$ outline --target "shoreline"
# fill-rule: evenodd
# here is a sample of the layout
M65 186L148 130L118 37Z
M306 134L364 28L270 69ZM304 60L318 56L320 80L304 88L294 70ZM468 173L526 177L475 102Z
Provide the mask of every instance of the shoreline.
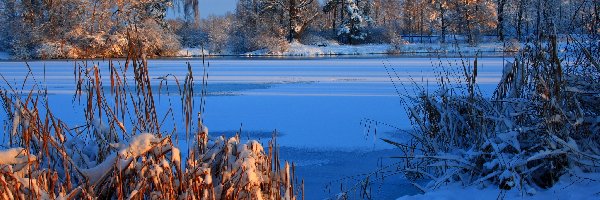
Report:
M151 61L170 60L182 60L186 59L193 60L202 60L203 58L207 60L219 60L223 59L232 60L230 59L239 60L308 60L331 59L357 59L380 58L428 58L432 57L455 58L472 58L476 57L472 52L453 53L433 52L415 52L411 53L379 53L357 54L330 54L308 55L246 55L242 54L238 55L221 54L200 56L176 56L154 57L147 58ZM124 61L126 57L114 57L112 58L91 58L87 59L81 58L58 58L36 59L24 59L0 58L0 63L5 62L28 62L51 61L107 61L111 60L116 61ZM477 56L479 58L492 58L511 57L518 52L510 51L481 51L477 53L485 53Z

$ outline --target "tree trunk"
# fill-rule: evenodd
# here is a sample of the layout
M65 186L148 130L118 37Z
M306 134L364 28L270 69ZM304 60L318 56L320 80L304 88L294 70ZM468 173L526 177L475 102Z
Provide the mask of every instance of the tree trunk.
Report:
M542 5L541 0L538 0L537 4L536 21L536 34L538 41L541 41L542 33L541 29L542 29L541 25L542 9Z
M524 2L526 0L520 0L518 6L517 23L516 31L517 37L517 38L520 42L522 39L522 27L523 19L524 5L525 7Z
M598 27L600 24L600 1L594 1L594 7L595 23L593 23L594 27L594 29L592 33L593 34L595 35L600 34L600 27Z
M497 29L498 37L500 41L504 41L505 37L504 39L504 9L506 2L506 0L498 0L497 7L498 5L497 16Z
M463 5L464 7L462 9L464 20L464 30L462 30L466 33L468 42L469 44L473 44L474 43L474 39L471 21L471 10L469 6L470 6L468 0L465 0Z
M440 2L439 4L441 24L441 43L446 43L446 27L445 16L446 10L444 6L443 7L443 2Z
M296 32L297 14L296 0L290 0L288 11L289 13L289 31L288 42L290 42L290 43L295 39L297 39Z
M338 5L334 6L333 16L332 23L332 28L333 34L335 37L336 33L336 28L337 12L337 6Z
M420 39L420 43L423 43L423 35L424 29L423 31L424 21L424 10L422 7L420 10L420 21L419 25Z

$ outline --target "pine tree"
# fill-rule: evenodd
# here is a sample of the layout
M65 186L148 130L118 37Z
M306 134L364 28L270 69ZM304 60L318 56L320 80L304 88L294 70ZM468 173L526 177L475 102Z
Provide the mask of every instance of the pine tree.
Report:
M342 21L339 27L337 32L338 38L342 43L355 44L363 41L368 37L367 27L372 23L372 19L369 17L371 5L372 2L367 0L363 1L347 0L329 0L322 9L326 13L334 11L335 13L337 5L341 5L341 17Z

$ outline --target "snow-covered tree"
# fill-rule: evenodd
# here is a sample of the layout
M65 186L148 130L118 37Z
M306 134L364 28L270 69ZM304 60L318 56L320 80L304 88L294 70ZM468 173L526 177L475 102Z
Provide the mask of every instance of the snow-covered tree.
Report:
M372 3L372 9L371 7L372 14L370 15L375 25L380 26L387 26L401 22L401 16L400 9L401 11L402 0L374 0Z
M455 0L454 5L456 12L452 20L456 23L456 27L459 33L466 35L469 43L473 44L477 43L480 35L485 32L496 29L497 21L496 4L491 0Z
M321 13L315 8L318 7L318 1L312 0L266 0L264 10L273 10L278 12L287 18L287 22L283 21L283 25L287 27L288 33L287 38L290 43L295 40L299 40L303 33L314 19Z
M342 21L337 31L338 36L340 41L344 43L355 44L362 41L366 40L368 33L367 28L372 22L370 15L372 1L339 0L328 0L322 10L327 13L330 12L335 12L338 8L336 7L340 6L340 16Z
M32 0L25 1L12 0L4 0L0 2L2 6L2 26L6 31L4 35L5 41L3 45L18 58L43 57L110 57L124 55L127 44L127 37L135 36L145 45L148 55L163 55L174 50L178 45L178 40L173 33L169 30L165 20L167 8L175 2L187 2L188 0L73 0L52 1ZM193 11L198 9L192 3L189 7ZM145 32L149 34L137 34Z
M261 0L240 0L237 4L230 41L234 52L238 52L242 53L262 49L268 49L271 51L280 51L279 47L287 46L286 36L288 31L284 25L286 22L286 17L282 7L271 7L267 1Z
M201 27L206 33L207 37L206 42L206 48L208 48L210 52L219 53L223 53L227 51L229 47L228 44L231 31L233 24L234 18L232 14L230 14L223 16L210 16L206 19L202 20Z
M431 2L434 9L432 10L434 11L432 15L430 15L432 20L439 22L433 27L437 27L438 32L439 30L441 41L440 39L441 44L446 42L446 36L449 30L448 31L450 24L449 19L450 13L452 10L452 4L448 1L450 0L432 0Z
M430 17L434 15L434 7L431 1L423 0L405 0L402 6L402 10L401 10L404 22L404 29L407 33L412 34L417 34L421 36L421 42L424 35L428 35L432 33L435 18Z
M401 10L402 0L373 0L370 9L370 15L369 15L372 19L372 27L369 28L369 38L368 42L383 43L402 44L401 34L403 25L404 26L402 18L400 11Z
M507 0L496 0L497 10L497 32L499 40L504 41L505 38L504 33L504 24L505 14L504 9L505 11L506 3L509 1Z

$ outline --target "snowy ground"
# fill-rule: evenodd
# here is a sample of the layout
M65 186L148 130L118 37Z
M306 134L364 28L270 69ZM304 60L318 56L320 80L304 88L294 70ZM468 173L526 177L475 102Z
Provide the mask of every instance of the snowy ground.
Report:
M392 46L388 44L374 44L352 45L341 45L334 42L330 42L326 45L308 45L295 42L290 45L288 50L284 52L270 52L266 49L240 54L244 56L263 56L267 55L272 56L314 56L318 57L322 56L339 55L360 55L389 54L393 50ZM472 46L466 43L454 44L450 43L446 44L432 43L407 43L393 53L398 54L409 54L413 55L437 53L442 53L446 54L450 53L455 54L459 53L468 54L473 54L479 52L485 55L502 55L502 52L506 49L503 43L497 42L487 42ZM180 51L178 55L182 57L195 57L202 56L203 51L206 55L214 55L206 50L202 51L197 48L185 48Z
M355 184L358 179L352 177L356 175L371 172L380 165L396 161L387 158L395 153L390 146L380 142L379 138L403 139L394 128L383 125L377 127L377 134L367 131L360 121L366 118L381 121L407 131L411 128L397 94L384 66L406 84L398 92L402 94L412 94L415 85L433 87L435 80L444 69L435 66L442 64L446 66L455 65L462 60L454 58L408 58L374 57L369 58L287 59L222 59L210 60L209 83L205 121L212 135L231 135L242 128L241 138L258 139L263 142L268 141L275 129L279 134L278 141L283 159L297 162L297 175L305 179L306 199L320 199L330 197L339 192L339 188ZM55 114L74 126L84 123L82 109L73 98L74 83L73 66L84 63L71 61L36 61L29 63L34 75L29 80L48 88L50 105L54 110ZM197 86L195 91L199 92L202 73L202 60L152 60L150 64L150 76L156 78L171 74L183 79L186 72L186 62L190 62L193 67ZM504 60L500 58L483 58L478 61L480 65L478 81L482 90L488 95L495 87L500 77ZM372 189L378 199L392 199L400 196L417 194L416 190L399 176L386 179L386 185ZM21 85L27 71L24 62L0 62L0 73L16 87L26 89L32 87L32 83ZM171 90L169 95L164 89L157 98L160 114L164 114L170 100L174 108L180 108L177 92ZM104 80L108 78L109 71L105 68L107 62L97 61L87 65L100 64ZM174 120L165 124L166 129L177 121L181 122L181 116L176 116ZM180 144L184 146L183 137L184 133L179 133ZM154 79L153 84L158 85L160 79ZM183 124L178 124L179 130L183 130Z
M474 186L466 187L455 185L444 186L437 190L429 192L425 194L411 195L403 196L397 200L463 200L467 199L472 200L518 199L547 200L585 200L600 199L600 189L597 182L600 181L600 174L587 174L575 173L573 174L567 174L561 177L560 181L553 187L547 190L539 191L531 188L526 190L514 190L506 191L491 187Z
M210 53L206 50L205 50L198 48L181 48L177 54L177 56L182 57L203 56L201 55L205 54L203 55L207 55Z
M0 60L6 60L11 58L10 54L7 52L1 52L0 50Z
M268 55L289 56L312 56L335 55L356 55L379 54L383 54L388 53L391 47L387 44L376 44L354 45L349 45L329 44L325 46L311 45L306 45L295 42L291 43L289 49L285 52L277 52L273 53L266 50L259 50L251 52L246 53L243 55L250 56Z

